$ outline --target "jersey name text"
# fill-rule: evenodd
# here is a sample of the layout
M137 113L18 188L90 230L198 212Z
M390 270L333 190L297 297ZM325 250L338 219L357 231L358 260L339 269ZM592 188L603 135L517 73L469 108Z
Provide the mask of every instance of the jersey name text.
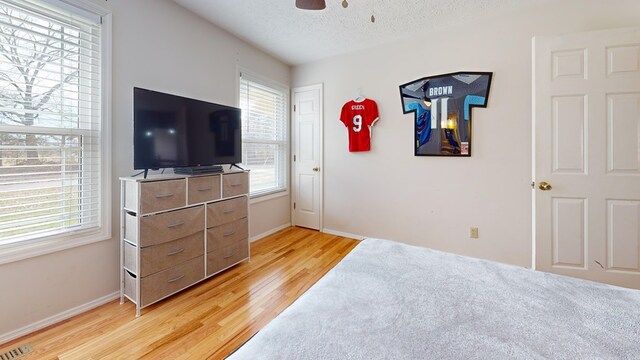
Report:
M453 92L453 86L439 86L441 87L437 87L429 88L429 96L440 95L451 95Z

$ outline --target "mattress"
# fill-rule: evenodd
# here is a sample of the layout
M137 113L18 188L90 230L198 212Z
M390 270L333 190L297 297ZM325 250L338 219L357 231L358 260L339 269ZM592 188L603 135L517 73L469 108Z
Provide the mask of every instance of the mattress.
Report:
M461 256L379 239L366 239L304 294L247 342L228 357L233 360L254 359L640 359L640 291L623 288Z

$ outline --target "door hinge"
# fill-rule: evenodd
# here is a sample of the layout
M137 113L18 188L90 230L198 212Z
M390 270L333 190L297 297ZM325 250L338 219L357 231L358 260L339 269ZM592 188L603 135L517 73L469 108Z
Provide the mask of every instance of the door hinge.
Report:
M296 162L296 155L293 155L293 161Z
M294 211L296 208L296 204L294 201L293 205Z
M294 112L296 111L296 106L295 104L293 108Z

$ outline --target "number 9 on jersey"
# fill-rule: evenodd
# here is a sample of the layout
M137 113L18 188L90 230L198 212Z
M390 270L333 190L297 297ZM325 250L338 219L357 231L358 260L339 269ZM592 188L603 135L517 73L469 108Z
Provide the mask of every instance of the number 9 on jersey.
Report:
M354 125L353 127L353 131L356 132L360 132L362 128L362 116L360 115L355 115L352 120Z

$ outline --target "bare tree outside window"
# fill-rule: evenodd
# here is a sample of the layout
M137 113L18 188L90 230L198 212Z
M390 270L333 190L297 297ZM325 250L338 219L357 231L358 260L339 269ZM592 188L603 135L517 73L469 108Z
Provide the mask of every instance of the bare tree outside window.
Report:
M95 85L96 74L91 73L97 62L92 58L94 50L87 42L93 35L76 26L69 25L62 21L0 3L0 245L4 239L22 235L67 228L82 223L87 216L93 217L97 215L87 213L86 198L96 194L85 194L88 185L85 171L87 154L92 150L85 145L89 137L85 132L95 111L92 106L91 90Z

